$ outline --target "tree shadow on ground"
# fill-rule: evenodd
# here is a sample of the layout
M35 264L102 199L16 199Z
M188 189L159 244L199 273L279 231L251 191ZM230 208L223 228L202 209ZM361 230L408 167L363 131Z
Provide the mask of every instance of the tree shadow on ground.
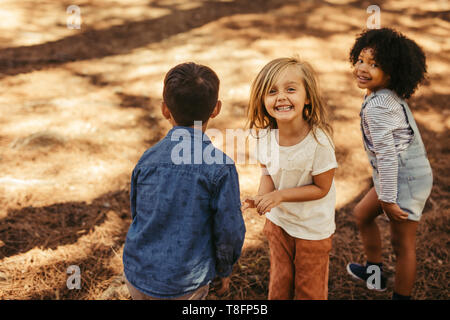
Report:
M44 250L48 248L55 249L59 246L75 243L80 237L87 234L97 226L103 223L107 212L111 210L115 210L121 213L124 219L130 215L123 210L127 207L128 195L128 191L118 191L105 194L94 200L89 205L85 202L70 202L54 204L49 206L41 207L27 207L15 210L9 210L6 217L0 220L0 239L4 244L0 249L0 259L23 253L35 248L39 248Z
M94 296L100 296L103 290L107 289L108 281L117 273L121 266L116 260L121 258L118 254L125 241L125 237L131 220L129 210L129 191L119 190L107 193L95 199L89 205L85 202L75 202L61 203L39 208L31 207L9 211L7 217L0 221L0 238L5 244L0 250L0 259L1 271L0 283L2 287L1 293L4 298L25 299L90 299ZM67 269L71 265L75 265L80 267L81 290L69 290L66 284L68 278ZM24 259L23 254L34 248L41 249ZM10 259L17 254L17 259ZM49 252L45 252L46 249L53 249ZM69 246L76 243L76 246Z
M101 30L86 30L81 33L58 40L37 45L0 49L0 70L2 77L19 74L50 67L55 67L68 62L85 60L97 58L103 58L109 56L128 53L134 49L139 48L152 43L159 42L168 37L191 30L226 16L237 14L265 12L283 5L284 1L271 1L257 0L249 2L244 0L234 0L236 1L219 2L211 1L205 2L203 6L186 10L172 9L170 14L157 18L131 22Z

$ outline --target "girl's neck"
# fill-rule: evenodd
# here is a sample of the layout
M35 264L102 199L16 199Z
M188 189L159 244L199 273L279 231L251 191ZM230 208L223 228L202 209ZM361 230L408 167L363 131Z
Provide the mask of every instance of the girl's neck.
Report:
M371 95L373 93L383 89L387 89L384 87L378 87L380 88L375 88L371 90L369 89L366 90L366 95L367 97Z
M290 146L295 145L301 142L308 134L310 130L310 127L308 123L302 119L295 123L277 123L278 127L279 139L278 144L281 146Z

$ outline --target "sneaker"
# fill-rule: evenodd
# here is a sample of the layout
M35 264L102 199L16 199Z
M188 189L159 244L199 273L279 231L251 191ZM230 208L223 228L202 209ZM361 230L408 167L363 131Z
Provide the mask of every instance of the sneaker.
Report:
M378 284L375 278L376 274L376 268L381 268L376 265L362 265L355 263L349 263L346 267L347 272L354 278L358 280L361 280L365 282L368 289L382 292L387 289L386 282L387 284L387 279L382 270L380 270L380 278ZM369 270L367 269L372 266L374 267Z

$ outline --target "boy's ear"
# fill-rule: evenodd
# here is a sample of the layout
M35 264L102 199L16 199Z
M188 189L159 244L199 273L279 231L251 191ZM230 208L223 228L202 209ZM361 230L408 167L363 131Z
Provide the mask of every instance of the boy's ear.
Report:
M164 101L161 104L161 111L163 116L168 120L172 119L171 118L171 114L169 109Z
M218 100L216 105L210 117L210 118L214 118L219 114L221 110L221 106L222 104L220 100Z

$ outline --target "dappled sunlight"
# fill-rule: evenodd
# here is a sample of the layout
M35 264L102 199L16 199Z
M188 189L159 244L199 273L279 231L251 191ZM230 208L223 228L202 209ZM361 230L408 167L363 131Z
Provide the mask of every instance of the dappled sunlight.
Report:
M356 8L342 8L338 9L331 7L322 7L321 9L315 10L313 14L308 14L306 28L317 28L317 26L320 26L320 30L335 33L340 33L342 32L351 33L355 31L359 31L361 24L361 22L367 20L367 14L363 11Z
M39 1L38 5L36 1L30 0L17 1L11 0L4 0L1 2L0 15L0 34L4 35L13 32L15 37L0 37L0 47L11 46L31 45L51 41L73 34L72 30L66 28L66 8L63 1Z
M387 1L385 5L386 9L401 10L410 10L405 12L406 15L412 12L421 12L425 11L432 12L439 12L446 11L450 10L450 4L446 1L441 0L433 1L412 2L407 0L391 0Z
M428 129L434 132L444 134L450 130L450 112L447 110L443 110L445 111L439 113L435 112L431 113L432 112L416 112L417 121Z
M108 28L114 25L120 25L131 21L135 21L158 18L171 13L173 5L166 8L153 5L159 3L159 1L145 0L129 0L125 1L107 0L90 0L77 3L73 3L78 5L81 9L82 21L82 29L99 29ZM67 15L65 15L64 20L66 19Z
M0 128L0 136L4 137L5 144L0 145L0 149L4 155L0 166L2 174L12 179L43 180L38 184L2 183L6 198L10 198L10 206L33 204L38 205L50 204L56 201L91 200L102 194L114 189L129 180L129 173L146 146L135 148L145 140L150 140L157 136L144 133L146 129L141 127L142 118L150 116L145 111L152 106L144 106L144 110L137 109L133 112L120 106L122 100L109 89L98 88L88 77L81 77L66 70L55 70L36 73L20 81L20 86L16 86L1 97L10 103L10 107L1 109L0 113L5 120ZM1 211L6 211L8 207L3 206ZM9 80L4 80L7 85Z
M1 34L13 31L16 37L7 39L0 37L0 44L4 47L5 45L12 46L18 46L33 45L56 40L78 33L78 29L71 29L67 28L67 23L72 21L71 14L66 11L70 5L76 5L80 8L81 16L81 30L92 29L100 29L122 24L131 21L150 19L157 18L171 13L172 7L164 8L152 7L152 3L158 1L138 0L130 0L123 2L112 0L101 0L79 1L72 3L65 1L48 1L21 0L20 2L12 0L3 0L1 4L0 13L0 28ZM182 10L182 8L174 7L173 9Z

